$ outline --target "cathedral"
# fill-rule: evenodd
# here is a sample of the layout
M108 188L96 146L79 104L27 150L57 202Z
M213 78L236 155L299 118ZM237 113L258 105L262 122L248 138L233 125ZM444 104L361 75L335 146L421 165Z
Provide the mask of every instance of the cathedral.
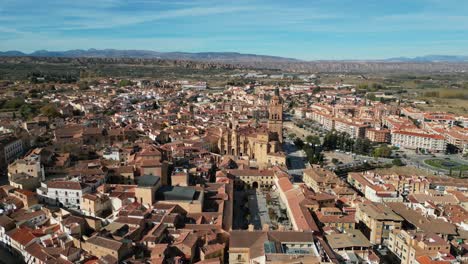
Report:
M275 95L271 98L269 106L269 117L267 125L246 125L240 126L235 122L231 122L225 127L219 128L218 148L221 155L229 155L241 157L247 157L258 165L259 168L264 168L275 165L286 166L286 154L282 152L283 132L283 102L279 94L279 90L275 90Z

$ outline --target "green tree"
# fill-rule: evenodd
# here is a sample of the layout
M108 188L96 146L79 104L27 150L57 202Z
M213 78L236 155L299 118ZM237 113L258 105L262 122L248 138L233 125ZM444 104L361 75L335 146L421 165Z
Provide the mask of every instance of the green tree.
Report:
M5 103L4 103L2 108L7 109L18 109L25 104L25 101L23 99L19 98L14 98L10 100L5 101L7 102Z
M403 166L404 164L401 160L401 159L396 158L398 159L393 159L392 164L396 166Z
M376 101L376 97L375 94L367 94L366 97L367 99L372 101Z
M18 109L22 118L27 119L29 119L36 115L36 109L32 108L30 105L26 104L24 104Z
M369 139L365 138L357 138L354 145L354 152L357 154L363 155L367 155L370 153L371 147L371 143Z
M297 137L294 141L295 146L299 149L303 149L304 145L304 144L303 140Z
M57 108L54 104L48 104L42 107L41 106L40 113L43 115L52 118L59 117L60 115L60 113Z
M336 149L337 145L338 138L336 133L334 131L330 131L332 132L329 132L325 135L323 144L322 145L325 150L331 150Z
M121 79L123 80L120 80L119 85L120 87L132 85L133 83L129 80L125 79Z
M305 140L308 144L314 144L312 145L320 144L320 138L316 136L310 135L308 135Z
M386 145L384 145L374 149L373 154L374 157L380 157L387 158L391 156L392 150Z

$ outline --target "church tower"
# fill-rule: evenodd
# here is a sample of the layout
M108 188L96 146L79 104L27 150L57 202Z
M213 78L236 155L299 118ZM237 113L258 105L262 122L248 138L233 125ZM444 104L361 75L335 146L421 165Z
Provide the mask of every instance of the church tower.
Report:
M271 98L269 106L269 114L268 129L270 133L275 135L276 136L278 141L282 143L283 141L283 101L281 97L280 96L278 87L277 89L276 87L274 96Z

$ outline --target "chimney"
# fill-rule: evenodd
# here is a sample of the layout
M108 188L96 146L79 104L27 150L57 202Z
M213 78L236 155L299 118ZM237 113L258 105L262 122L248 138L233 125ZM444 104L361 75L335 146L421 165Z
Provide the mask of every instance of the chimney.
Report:
M269 225L268 224L264 224L262 227L262 230L265 231L269 231Z
M250 232L254 231L254 225L250 224L248 226L248 231Z

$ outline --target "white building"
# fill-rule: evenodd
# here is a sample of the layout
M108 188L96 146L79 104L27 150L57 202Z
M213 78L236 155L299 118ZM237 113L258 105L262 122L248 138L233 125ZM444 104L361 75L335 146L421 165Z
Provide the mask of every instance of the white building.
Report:
M426 150L432 152L445 152L446 148L446 143L445 138L441 135L426 133L422 131L421 132L405 131L398 130L390 132L392 136L391 143L392 145L398 147L409 149L421 149Z
M40 201L49 204L59 206L63 206L69 208L80 209L80 205L82 201L82 196L83 194L91 192L91 186L81 183L75 180L58 180L56 181L50 181L45 183L41 183L41 186L37 190L38 197Z
M119 149L117 148L108 148L103 151L103 155L102 155L104 159L109 160L120 161L121 159L121 153Z

